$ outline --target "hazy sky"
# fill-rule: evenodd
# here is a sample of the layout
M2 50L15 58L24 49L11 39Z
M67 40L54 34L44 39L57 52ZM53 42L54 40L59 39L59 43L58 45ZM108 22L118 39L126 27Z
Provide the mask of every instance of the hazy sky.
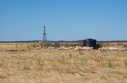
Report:
M47 31L47 39L50 40L77 40L89 38L93 38L99 40L127 40L127 0L0 0L0 41L4 41L9 40L9 41L22 40L39 40L43 39L43 27L45 24Z

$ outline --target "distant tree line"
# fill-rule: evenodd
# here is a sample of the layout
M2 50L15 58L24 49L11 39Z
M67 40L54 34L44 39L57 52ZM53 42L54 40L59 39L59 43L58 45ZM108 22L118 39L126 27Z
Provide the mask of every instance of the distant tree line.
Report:
M41 41L42 40L34 40L30 41L0 41L0 43L37 43ZM66 41L62 40L60 41L48 41L46 42L50 42L54 43L52 42L57 43L55 42L59 43L63 43L61 42L66 43L78 43L76 42L80 43L84 40L71 41ZM117 41L114 40L110 41L96 41L98 42L102 43L100 42L104 43L108 42L111 43L109 42L116 43L114 42L119 43L117 42L123 43L127 43L127 40L115 40Z

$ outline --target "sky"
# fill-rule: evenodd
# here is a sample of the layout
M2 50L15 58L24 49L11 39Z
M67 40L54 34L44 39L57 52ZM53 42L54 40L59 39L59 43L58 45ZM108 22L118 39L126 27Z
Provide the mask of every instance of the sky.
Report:
M61 40L80 40L84 39L91 38L99 40L127 40L127 0L0 0L0 41L11 41L38 40L42 40L43 38L43 27L46 26L47 40L52 40L56 41Z

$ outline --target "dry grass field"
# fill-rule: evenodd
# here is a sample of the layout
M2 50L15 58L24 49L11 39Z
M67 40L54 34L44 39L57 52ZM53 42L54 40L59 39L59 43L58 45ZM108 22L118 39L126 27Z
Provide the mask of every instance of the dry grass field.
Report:
M35 50L17 51L0 51L0 83L127 83L127 51L120 52L116 51L110 51L102 52L98 50L85 51L81 50L55 50L43 49L43 48L39 50Z

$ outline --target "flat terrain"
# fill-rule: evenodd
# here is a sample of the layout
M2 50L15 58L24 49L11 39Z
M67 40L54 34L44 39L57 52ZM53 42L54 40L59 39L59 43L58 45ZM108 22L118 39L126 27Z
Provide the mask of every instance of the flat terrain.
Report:
M123 52L117 52L111 51L103 52L96 50L87 51L75 50L54 50L44 49L40 49L40 50L20 51L15 52L11 51L0 51L0 83L127 83L127 51Z

